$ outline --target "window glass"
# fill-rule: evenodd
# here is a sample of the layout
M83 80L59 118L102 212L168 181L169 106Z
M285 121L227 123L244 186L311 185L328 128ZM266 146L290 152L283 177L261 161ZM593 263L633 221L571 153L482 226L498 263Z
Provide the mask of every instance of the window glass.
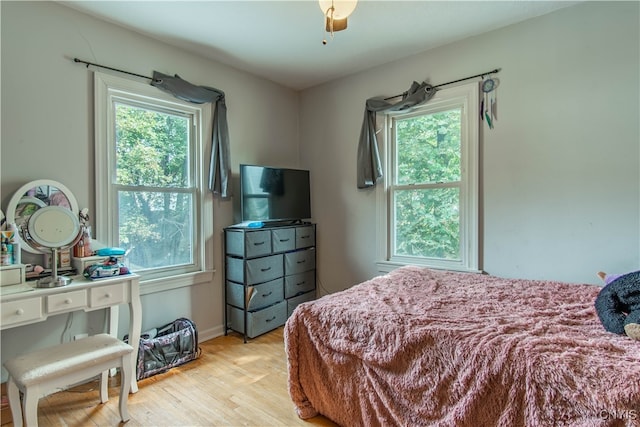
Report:
M395 209L395 239L394 246L396 255L419 257L451 259L460 260L460 221L459 208L460 200L458 188L436 188L434 189L408 190L396 190L394 203Z
M119 246L127 250L127 257L131 268L138 273L146 269L163 268L181 265L192 264L194 260L193 247L194 236L193 223L193 194L185 193L155 192L143 191L118 191L119 203L118 215L119 219L118 234Z
M118 245L126 250L131 268L139 272L147 269L162 268L193 263L193 189L188 185L192 182L189 158L190 137L188 117L120 103L115 103L116 133L115 149L116 157L115 180L118 197Z
M190 168L188 163L190 143L189 118L180 115L160 112L149 109L121 103L115 103L116 115L116 183L123 185L154 186L159 187L184 187L190 185L191 179Z
M396 131L397 184L430 183L452 181L460 181L461 135L461 108L457 109L398 120L396 124Z

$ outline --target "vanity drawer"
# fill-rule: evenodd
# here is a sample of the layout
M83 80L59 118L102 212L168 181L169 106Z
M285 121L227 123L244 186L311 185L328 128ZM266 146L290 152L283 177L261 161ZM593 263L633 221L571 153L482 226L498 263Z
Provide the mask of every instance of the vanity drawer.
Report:
M298 305L304 302L311 301L315 299L315 291L310 291L287 300L287 317L290 317L295 309Z
M8 286L23 283L25 275L25 266L21 264L16 264L9 266L0 266L0 286Z
M304 248L309 247L315 246L315 228L312 224L308 226L303 226L295 228L296 240L296 249Z
M31 321L44 319L42 307L42 300L39 296L34 298L24 299L16 301L5 302L1 304L1 324L3 329L14 324L19 324Z
M86 306L86 290L79 290L60 294L50 295L46 297L46 301L47 313L50 314L69 311L81 308Z
M247 330L246 334L250 339L283 325L286 321L287 305L285 301L282 301L264 309L252 312L247 312ZM229 306L230 328L243 334L244 330L244 315L243 310Z
M285 254L285 274L288 275L295 274L315 269L315 249L309 249L305 250L302 250Z
M125 287L123 283L117 283L119 284L108 285L90 289L89 292L89 307L93 308L97 308L116 305L127 302Z
M284 299L283 284L284 280L281 278L257 285L253 286L247 286L247 304L246 309L249 311L254 311L281 301ZM244 289L244 285L227 281L227 302L239 308L243 308Z
M237 282L244 283L248 285L252 285L273 280L283 275L283 256L282 254L247 260L239 259L231 257L227 257L227 275L228 279Z
M271 240L271 230L241 231L236 231L228 230L226 233L226 250L227 254L250 258L270 254L272 253Z
M277 228L272 231L272 245L274 253L281 252L290 251L295 249L296 239L296 233L295 228Z
M315 269L310 271L306 272L288 276L285 277L285 298L290 298L297 295L301 293L307 292L315 289Z

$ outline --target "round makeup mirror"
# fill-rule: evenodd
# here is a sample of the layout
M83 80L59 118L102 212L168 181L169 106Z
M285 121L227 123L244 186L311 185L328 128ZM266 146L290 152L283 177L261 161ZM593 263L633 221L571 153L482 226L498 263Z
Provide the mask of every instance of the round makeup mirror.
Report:
M58 251L73 246L82 237L83 229L79 221L79 209L76 199L68 188L59 182L48 180L36 180L22 186L14 195L8 205L6 219L9 224L15 224L18 232L17 239L21 241L23 247L26 251L34 253L51 254L51 276L38 280L37 287L51 287L64 286L71 282L71 278L57 275L58 265Z
M19 188L9 202L6 212L6 224L15 223L18 231L17 239L20 241L22 250L36 254L48 253L51 249L44 247L42 243L26 237L29 235L29 221L32 215L46 207L56 207L52 212L45 215L36 222L43 225L45 219L49 224L54 217L63 221L62 227L68 228L69 217L73 217L77 220L79 213L78 203L73 194L67 187L56 181L45 179L31 181ZM47 231L49 237L43 237L43 241L52 237L51 233L56 231ZM61 209L67 211L73 215L62 213Z

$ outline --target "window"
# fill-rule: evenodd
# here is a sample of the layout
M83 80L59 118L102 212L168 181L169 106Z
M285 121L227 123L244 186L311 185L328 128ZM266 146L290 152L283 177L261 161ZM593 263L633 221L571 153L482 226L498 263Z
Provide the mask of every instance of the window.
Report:
M180 276L196 274L206 270L205 256L204 201L203 157L202 136L204 132L202 118L211 118L210 105L194 105L174 98L149 85L96 72L95 84L96 96L96 176L97 238L106 244L127 250L127 261L131 270L142 276L142 281L153 279L175 279ZM210 213L206 220L211 222ZM185 283L183 276L179 282Z
M387 128L385 153L386 175L379 206L382 241L380 271L387 271L399 265L410 264L457 270L478 270L478 88L476 83L438 91L429 102L408 112L389 113L386 118Z

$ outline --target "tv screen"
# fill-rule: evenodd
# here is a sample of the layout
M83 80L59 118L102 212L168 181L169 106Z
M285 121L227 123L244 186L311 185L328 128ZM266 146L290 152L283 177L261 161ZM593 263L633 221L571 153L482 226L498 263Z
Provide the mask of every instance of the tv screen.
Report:
M252 165L240 165L241 209L242 221L274 221L299 220L311 218L310 196L310 175L308 170L289 169Z

